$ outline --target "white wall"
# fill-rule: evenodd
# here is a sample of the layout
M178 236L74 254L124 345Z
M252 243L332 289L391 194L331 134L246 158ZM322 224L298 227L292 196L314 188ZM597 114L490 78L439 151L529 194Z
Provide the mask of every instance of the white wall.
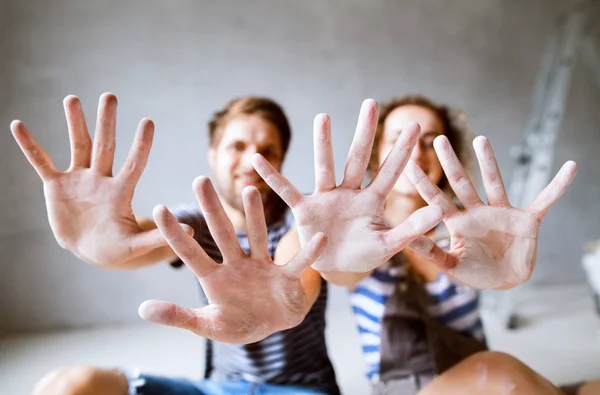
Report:
M194 307L198 293L193 277L186 271L175 272L163 266L128 273L104 271L85 265L57 246L48 227L40 182L12 139L7 127L11 119L22 118L59 167L66 168L70 157L61 100L71 92L81 97L90 125L94 124L97 99L103 91L113 91L119 98L117 163L123 162L139 118L150 117L156 121L156 137L148 168L137 190L133 207L138 215L148 215L154 205L193 201L191 182L195 176L209 173L205 158L207 143L205 125L210 113L234 96L252 93L272 96L286 107L295 133L285 172L302 190L311 191L314 176L305 164L312 161L311 125L314 114L327 111L332 117L338 177L342 170L361 100L369 96L381 100L411 92L422 92L466 110L474 130L491 138L507 177L512 165L507 149L520 141L545 40L565 2L544 0L516 1L359 0L281 1L92 1L56 0L51 2L4 0L0 14L1 83L0 119L6 133L0 134L0 250L3 254L0 282L0 330L24 330L138 320L135 309L146 298L164 298ZM600 235L598 150L600 143L598 132L600 92L591 85L591 78L584 66L578 68L556 160L579 159L582 169L575 184L543 225L536 282L582 282L579 258L583 241Z

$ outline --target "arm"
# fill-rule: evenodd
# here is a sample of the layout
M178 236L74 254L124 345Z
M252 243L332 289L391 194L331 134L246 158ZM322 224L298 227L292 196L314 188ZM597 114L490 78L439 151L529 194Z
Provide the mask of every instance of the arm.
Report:
M119 269L135 269L155 264L161 262L172 262L178 258L170 246L166 245L157 247L149 251L145 254L127 261L119 266ZM146 232L152 231L157 229L156 223L151 219L144 217L135 217L136 221L141 229ZM181 226L186 230L188 234L193 234L193 230L185 225Z

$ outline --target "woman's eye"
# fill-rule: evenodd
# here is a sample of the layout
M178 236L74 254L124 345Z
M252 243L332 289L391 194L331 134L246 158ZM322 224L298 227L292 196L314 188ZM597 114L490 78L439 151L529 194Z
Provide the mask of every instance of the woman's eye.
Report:
M424 148L428 149L432 149L433 148L433 144L434 140L432 137L431 139L427 139L422 142Z

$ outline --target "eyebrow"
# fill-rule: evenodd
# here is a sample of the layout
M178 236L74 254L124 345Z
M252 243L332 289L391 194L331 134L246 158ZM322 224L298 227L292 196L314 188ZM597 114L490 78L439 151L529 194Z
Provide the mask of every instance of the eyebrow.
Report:
M431 130L429 131L424 132L424 136L422 137L427 137L433 135L438 136L444 134L437 131Z

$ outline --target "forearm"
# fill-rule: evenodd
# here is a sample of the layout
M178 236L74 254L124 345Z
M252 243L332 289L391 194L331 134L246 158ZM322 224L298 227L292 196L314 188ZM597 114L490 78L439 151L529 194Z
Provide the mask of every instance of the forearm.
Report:
M318 297L321 290L321 284L322 282L320 273L309 267L304 273L301 279L301 284L304 291L306 297L305 302L304 311L304 315L308 314Z
M133 257L122 262L116 263L108 263L102 267L115 270L133 270L144 267L153 265L157 263L174 261L177 257L169 245L165 245L155 248L142 255ZM135 217L138 224L143 231L147 232L155 230L157 227L152 219L141 217Z
M113 264L106 265L105 268L116 270L133 270L163 262L171 262L178 258L168 245L155 249L145 254L122 263L111 265Z
M355 272L328 271L327 271L319 271L320 275L329 283L339 286L348 287L346 288L352 289L361 281L369 276L372 272L357 273Z

